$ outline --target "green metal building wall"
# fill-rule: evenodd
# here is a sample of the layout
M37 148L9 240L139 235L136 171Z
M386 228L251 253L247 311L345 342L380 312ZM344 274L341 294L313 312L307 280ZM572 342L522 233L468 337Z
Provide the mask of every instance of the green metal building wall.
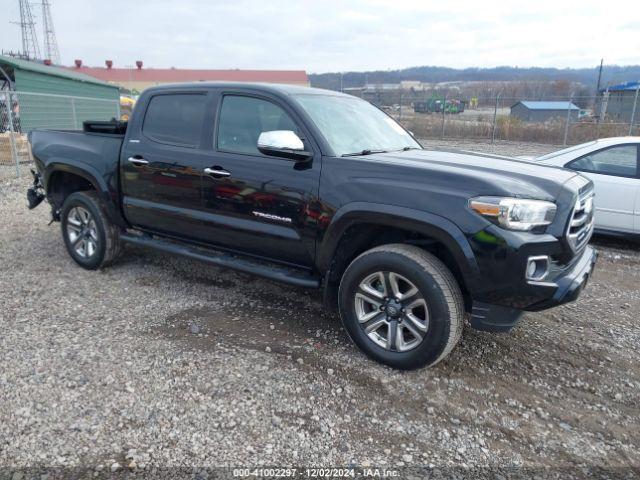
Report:
M20 110L20 125L22 132L26 133L35 128L48 128L81 129L83 120L108 120L118 117L119 95L119 90L113 87L84 82L23 70L15 70L15 84Z
M37 72L15 69L15 91L21 92L41 93L83 97L119 100L119 89L115 86L96 84L52 75L48 75Z
M75 71L7 57L0 57L0 64L13 73L14 89L13 98L18 101L20 113L19 117L20 129L24 134L35 128L81 129L83 120L109 120L119 115L119 88Z

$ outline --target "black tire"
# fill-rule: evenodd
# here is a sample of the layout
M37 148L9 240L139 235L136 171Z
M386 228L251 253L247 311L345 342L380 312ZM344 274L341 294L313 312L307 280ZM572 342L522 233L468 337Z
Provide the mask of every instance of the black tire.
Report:
M395 368L407 370L436 365L449 354L461 338L464 318L464 305L460 288L450 270L435 256L415 246L400 244L390 244L371 249L358 256L345 270L339 288L339 302L340 314L344 327L353 341L362 351L375 360ZM402 335L401 347L405 347L405 329L416 324L409 322L406 312L398 314L396 306L401 305L390 299L379 307L384 310L378 315L373 307L363 315L375 315L372 319L363 323L358 320L358 315L363 316L362 307L357 312L357 293L363 293L361 284L374 276L382 272L383 283L387 286L390 273L403 281L408 279L407 303L417 296L424 300L423 314L425 331L419 331L423 337L409 333L409 343L417 344L406 352L396 346L397 335ZM367 334L364 328L373 323L380 324L382 330ZM371 335L384 344L384 335L378 335L386 330L387 349L371 339ZM391 334L392 326L391 320L395 320L394 331L399 333ZM389 317L389 310L400 317ZM415 292L417 288L417 293L408 296L409 290ZM394 288L381 287L386 292Z
M61 228L64 242L69 254L76 263L85 269L92 270L107 266L117 258L121 251L121 245L118 228L112 224L105 213L96 191L83 191L70 194L66 199L61 210ZM82 233L96 246L83 256L77 249L77 242L71 242L70 233L71 229L75 233L78 227L74 227L73 222L77 222L78 212L88 212L90 220L94 221L95 228L91 228L91 232ZM84 232L87 228L82 227Z

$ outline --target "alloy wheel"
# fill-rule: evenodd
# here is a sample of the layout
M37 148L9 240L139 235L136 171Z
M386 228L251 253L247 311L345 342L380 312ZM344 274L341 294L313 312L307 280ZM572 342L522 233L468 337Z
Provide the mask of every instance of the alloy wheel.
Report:
M429 314L426 301L415 284L405 277L397 273L388 271L378 271L367 276L360 282L354 298L356 316L360 325L370 340L386 350L400 352L405 352L417 347L423 340L429 327Z
M93 217L89 211L82 207L78 206L71 209L67 216L67 236L72 250L80 257L86 259L91 258L98 251L98 233L96 223Z

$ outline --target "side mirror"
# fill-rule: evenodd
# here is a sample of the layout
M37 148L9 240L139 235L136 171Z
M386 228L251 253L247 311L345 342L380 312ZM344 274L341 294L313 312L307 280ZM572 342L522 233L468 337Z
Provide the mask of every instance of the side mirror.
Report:
M297 136L295 132L288 130L277 130L273 131L262 132L259 137L257 143L257 148L262 154L286 158L297 161L305 160L312 156L312 153L305 150L303 141Z

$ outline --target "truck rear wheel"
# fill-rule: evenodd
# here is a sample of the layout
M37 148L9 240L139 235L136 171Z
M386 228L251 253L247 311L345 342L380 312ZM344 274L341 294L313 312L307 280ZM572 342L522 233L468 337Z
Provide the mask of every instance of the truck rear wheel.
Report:
M106 266L117 258L121 250L121 246L118 229L109 221L101 206L97 193L93 191L83 191L70 194L65 201L61 210L61 225L63 238L68 252L74 261L82 267L91 270Z
M451 271L435 256L415 246L400 244L391 244L374 248L363 253L350 264L344 273L339 288L339 300L340 314L344 326L354 343L370 357L380 362L399 369L413 369L436 364L448 355L461 338L464 315L464 307L461 291Z

